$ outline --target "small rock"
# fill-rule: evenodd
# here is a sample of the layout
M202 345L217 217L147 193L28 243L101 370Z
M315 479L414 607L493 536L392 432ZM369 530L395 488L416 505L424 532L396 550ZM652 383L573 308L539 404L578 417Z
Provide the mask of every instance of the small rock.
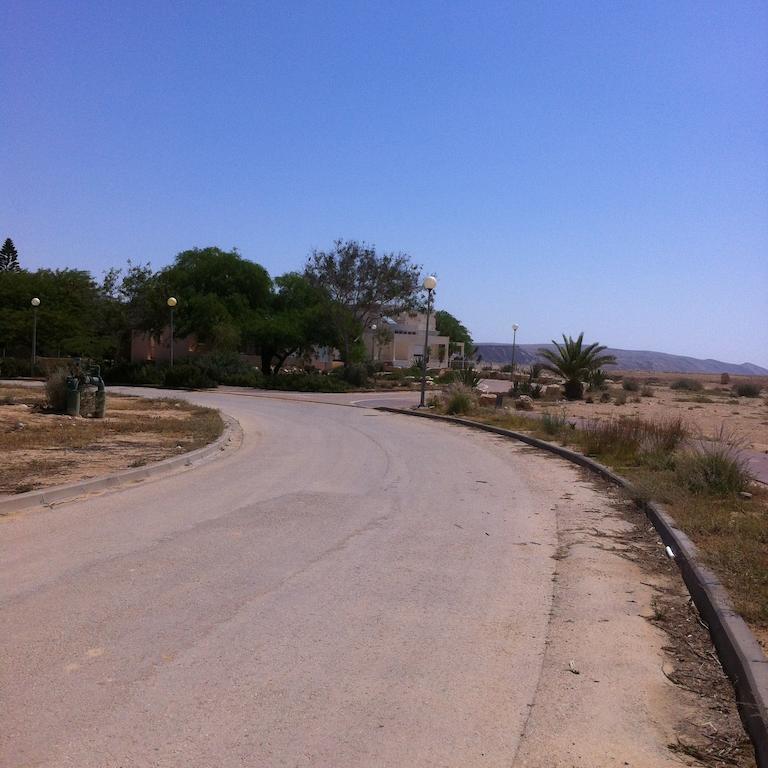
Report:
M749 492L744 491L740 491L739 494L740 497L746 499L751 499L753 495Z
M533 400L528 396L522 395L515 400L515 409L518 410L532 411L534 408Z

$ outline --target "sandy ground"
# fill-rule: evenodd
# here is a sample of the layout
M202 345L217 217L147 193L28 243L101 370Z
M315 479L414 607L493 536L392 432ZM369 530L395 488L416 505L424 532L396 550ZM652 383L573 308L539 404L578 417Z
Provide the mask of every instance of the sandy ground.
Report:
M653 391L653 397L642 397L639 392L625 392L617 383L609 389L614 399L619 392L626 395L626 403L622 404L579 401L569 402L564 400L553 402L539 400L535 402L535 412L552 411L565 414L568 418L615 418L623 416L635 415L645 419L664 419L679 416L683 418L693 435L708 438L717 435L722 429L733 438L743 441L743 448L768 454L768 389L764 389L759 398L733 397L728 386L705 382L703 377L696 377L705 384L700 392L670 389L669 380L649 385ZM506 392L509 388L509 381L487 379L483 382L491 392ZM645 386L646 374L626 374L640 382L640 387ZM600 393L587 393L597 401ZM705 397L713 402L701 402Z
M105 419L77 418L43 412L40 408L44 401L43 390L2 384L0 388L0 496L84 480L157 461L192 449L208 441L212 435L202 433L199 419L187 404L153 403L141 398L109 395L107 414Z

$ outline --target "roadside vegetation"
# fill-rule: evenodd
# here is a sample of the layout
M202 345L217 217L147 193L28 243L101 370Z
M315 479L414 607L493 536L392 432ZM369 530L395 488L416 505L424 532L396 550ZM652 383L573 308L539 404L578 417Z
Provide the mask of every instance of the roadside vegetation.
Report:
M768 641L768 489L754 481L741 452L744 441L721 429L708 436L695 432L681 415L650 418L627 415L580 419L568 416L565 407L552 406L534 416L508 407L497 409L480 407L476 393L453 387L443 398L434 398L437 412L460 414L470 419L522 432L581 451L617 471L632 482L639 500L652 499L663 503L681 527L697 544L705 561L717 572L729 590L739 611L752 626L764 644ZM614 398L638 392L633 383L612 392ZM696 392L700 390L677 385L674 389Z
M217 411L178 400L129 397L108 395L106 419L74 418L60 414L61 404L49 401L44 389L2 385L0 389L0 494L13 494L89 478L157 461L201 447L215 440L222 433L223 423Z

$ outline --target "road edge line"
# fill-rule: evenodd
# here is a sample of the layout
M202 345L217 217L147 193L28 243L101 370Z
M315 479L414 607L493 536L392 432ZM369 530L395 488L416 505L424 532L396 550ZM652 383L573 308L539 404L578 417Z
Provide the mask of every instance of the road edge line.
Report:
M648 517L665 545L671 547L676 562L693 601L708 628L722 666L734 687L738 709L745 729L753 744L758 768L768 768L768 661L760 645L742 617L734 609L729 594L716 575L699 561L697 548L685 533L678 528L673 518L657 502L640 500L630 482L607 467L584 455L555 444L521 433L466 419L431 413L379 406L376 410L466 426L510 438L549 452L585 468L629 492L635 503Z

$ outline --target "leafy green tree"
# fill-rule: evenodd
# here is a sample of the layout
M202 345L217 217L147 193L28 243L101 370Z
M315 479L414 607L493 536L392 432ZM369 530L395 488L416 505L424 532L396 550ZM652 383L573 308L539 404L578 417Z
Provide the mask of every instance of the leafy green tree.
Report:
M335 330L329 319L329 302L326 293L300 273L292 272L276 278L274 282L276 289L270 299L269 306L257 324L256 343L261 359L262 372L266 375L276 374L289 356L310 353L315 346L334 346L336 342Z
M268 309L272 290L272 282L266 270L261 266L245 259L235 250L227 252L215 247L192 249L178 254L173 264L151 277L140 269L131 275L134 283L125 290L132 290L141 329L157 334L167 325L169 315L165 300L172 295L178 300L175 316L176 329L179 335L195 334L199 340L210 344L218 349L237 349L250 339L254 339L264 313Z
M458 319L445 310L439 310L435 312L436 328L439 334L450 338L451 346L450 353L456 350L455 344L464 343L464 353L466 357L471 357L475 350L474 344L469 331Z
M588 379L592 372L606 365L616 364L615 356L600 354L607 348L596 343L583 346L583 331L576 340L563 334L563 344L553 341L556 350L544 348L538 349L538 354L547 361L543 367L562 376L566 381L564 386L566 398L572 400L582 399L583 393L583 381Z
M384 315L394 315L418 306L420 267L411 263L410 257L402 253L377 253L374 247L361 242L337 240L329 251L312 251L305 268L305 274L311 283L323 289L330 299L329 316L335 330L344 365L350 364L355 341L374 318Z
M0 272L0 306L4 307L0 315L0 344L7 355L27 357L31 351L32 312L30 302L33 297L39 298L41 303L37 313L37 352L42 357L78 355L102 357L116 346L109 328L105 327L102 313L103 305L100 290L89 273L81 270L41 270L35 271Z
M16 272L20 271L20 267L18 259L18 253L11 238L7 238L0 249L0 272Z

